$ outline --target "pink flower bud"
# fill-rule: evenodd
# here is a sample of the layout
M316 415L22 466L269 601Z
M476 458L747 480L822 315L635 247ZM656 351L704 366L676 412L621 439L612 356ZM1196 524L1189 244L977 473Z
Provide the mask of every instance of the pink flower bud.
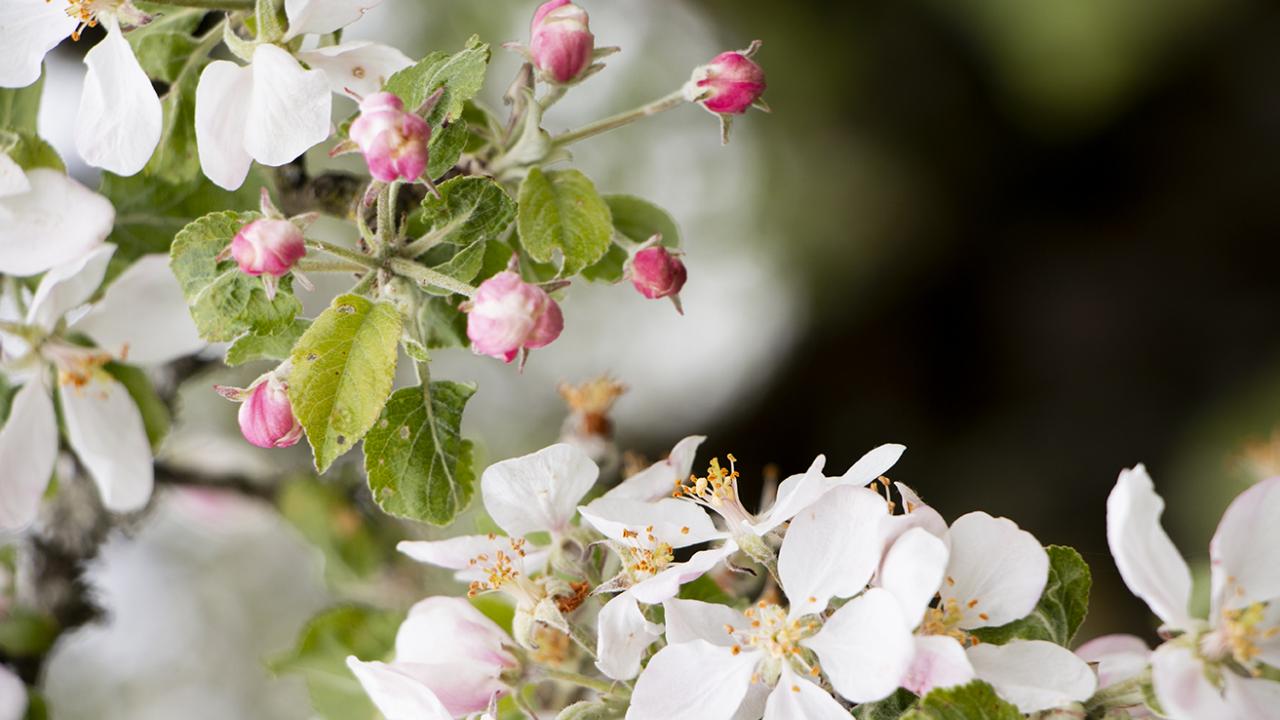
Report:
M689 98L698 101L709 111L719 114L743 114L760 99L766 88L764 71L744 53L734 51L719 54L710 63L696 69L686 92L693 96Z
M400 180L412 182L420 178L428 165L428 148L431 132L429 124L421 117L405 110L401 99L392 93L380 92L363 99L360 104L360 114L350 127L349 135L365 157L371 176L382 183Z
M594 37L589 28L588 12L568 0L550 0L537 9L531 27L530 53L534 64L548 81L565 85L577 79L592 65L594 48Z
M657 245L638 251L631 260L630 278L634 286L645 298L652 299L674 297L679 293L687 280L687 270L680 259L663 246Z
M504 271L483 282L470 302L467 331L475 352L511 362L522 349L531 350L546 346L557 338L563 329L563 316L557 303L541 288L523 281L516 272Z
M232 241L230 248L231 254L242 271L253 276L266 275L278 278L289 272L292 268L306 253L305 240L301 229L289 220L264 218L249 223L241 228Z
M239 410L238 419L243 436L255 446L266 448L281 448L295 445L302 436L303 428L293 413L285 383L277 379L275 373L271 373L249 388Z

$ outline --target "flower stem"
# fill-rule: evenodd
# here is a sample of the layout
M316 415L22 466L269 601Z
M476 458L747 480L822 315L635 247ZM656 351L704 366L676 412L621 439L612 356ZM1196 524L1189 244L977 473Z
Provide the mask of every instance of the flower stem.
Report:
M170 6L214 10L237 11L248 11L254 9L254 0L149 0L155 4Z
M615 689L615 683L583 675L579 673L547 667L542 669L543 673L549 678L569 683L593 690L602 694L611 694Z
M354 250L321 240L313 239L307 239L306 243L309 248L319 250L342 259L350 261L366 268L375 268L379 266L377 261Z
M475 294L476 289L470 285L459 281L444 274L407 259L398 257L392 257L387 260L387 268L393 272L414 281L423 286L432 286L470 297Z
M678 90L659 99L634 109L590 123L579 128L552 138L552 147L563 147L578 141L627 125L637 120L675 108L686 102L682 89Z
M304 258L298 262L298 268L305 272L333 273L354 272L365 272L370 268L366 265L344 260L335 260Z

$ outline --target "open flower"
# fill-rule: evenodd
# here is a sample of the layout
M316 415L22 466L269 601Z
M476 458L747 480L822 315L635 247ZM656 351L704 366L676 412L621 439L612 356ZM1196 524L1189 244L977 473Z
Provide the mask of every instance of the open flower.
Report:
M107 199L91 191L64 173L50 168L36 168L25 172L6 154L0 152L0 273L19 276L33 275L81 258L100 245L111 232L115 216L114 208Z
M25 318L11 320L11 327L22 330L3 334L4 359L8 368L26 377L4 426L0 430L0 467L7 468L0 484L0 529L19 529L32 521L54 467L59 435L52 396L56 388L67 440L99 488L104 506L114 512L139 510L149 498L153 482L152 455L141 414L125 387L103 368L109 361L124 360L143 365L160 364L204 347L190 319L179 288L168 267L168 256L152 255L139 259L110 284L102 298L87 310L80 309L100 285L115 246L105 244L79 260L54 268L44 275L31 300ZM66 339L66 333L84 334L97 344L91 348Z
M162 112L160 100L124 36L121 26L145 24L150 18L126 0L6 0L0 8L0 87L24 87L38 80L44 56L67 37L78 39L84 28L101 24L106 30L105 37L85 54L84 61L88 67L76 121L76 148L88 164L122 175L132 175L145 167L161 136Z
M1143 599L1163 623L1162 633L1175 637L1157 648L1151 656L1152 684L1165 715L1176 720L1208 718L1266 718L1280 705L1280 683L1259 677L1261 664L1280 665L1280 565L1274 561L1274 549L1280 545L1280 477L1258 483L1236 498L1227 509L1210 544L1212 594L1209 621L1193 618L1188 611L1191 588L1190 570L1159 523L1164 504L1144 466L1122 472L1107 502L1107 539L1119 572L1132 593Z
M511 691L501 676L519 664L510 650L513 641L502 629L462 598L432 597L417 603L397 632L394 661L387 663L348 657L347 663L371 699L388 720L450 720L488 710L495 700Z

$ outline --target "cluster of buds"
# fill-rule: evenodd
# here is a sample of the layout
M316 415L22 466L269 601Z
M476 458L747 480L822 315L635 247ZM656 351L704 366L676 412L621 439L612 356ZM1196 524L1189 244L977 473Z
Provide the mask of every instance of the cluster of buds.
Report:
M731 116L744 114L752 107L768 112L769 108L762 98L766 87L764 70L750 58L761 48L762 42L756 39L746 50L723 52L710 62L695 69L684 89L685 100L698 103L722 120L722 139L727 143Z
M687 271L677 252L673 252L660 244L660 236L655 236L646 245L632 256L629 263L627 274L633 285L645 298L652 299L669 298L682 315L682 309L679 294L687 280Z
M253 221L241 227L226 250L218 256L219 261L229 258L234 259L241 271L249 275L262 278L268 299L274 298L280 277L292 272L294 276L304 287L311 288L309 281L296 270L295 266L306 254L304 232L317 218L314 212L286 219L272 202L265 187L261 196L261 210L264 217Z
M290 365L286 362L258 378L247 389L217 385L214 389L224 397L241 404L238 414L238 422L243 436L253 445L264 448L283 448L296 444L302 436L303 428L295 416L288 395L288 385L286 379Z
M543 288L523 281L517 271L505 270L482 282L473 298L462 307L468 314L467 333L475 352L511 362L523 351L525 359L528 351L546 346L558 338L563 329L563 317L560 307Z

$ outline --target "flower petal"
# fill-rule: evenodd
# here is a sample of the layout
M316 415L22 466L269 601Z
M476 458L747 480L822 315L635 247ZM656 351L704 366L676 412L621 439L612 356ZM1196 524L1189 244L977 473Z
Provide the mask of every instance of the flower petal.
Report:
M25 685L19 677L4 666L0 664L0 720L21 720L26 714L28 703L28 695Z
M1240 720L1274 720L1280 705L1280 682L1261 678L1247 678L1226 671L1223 675L1225 683L1225 698Z
M1140 464L1134 468L1121 472L1107 502L1107 536L1109 546L1119 572L1130 591L1146 602L1151 609L1165 624L1178 629L1191 629L1193 621L1187 610L1191 589L1191 575L1187 565L1159 523L1165 502L1155 493L1153 483L1144 466Z
M882 523L885 551L906 531L915 527L922 527L948 544L949 540L947 523L937 511L923 502L915 492L903 483L895 483L903 504L903 512L889 517Z
M1099 688L1105 688L1136 676L1145 670L1150 661L1151 651L1144 640L1133 635L1113 634L1098 637L1085 643L1075 650L1076 654L1088 663L1096 663Z
M327 139L330 133L331 102L328 79L322 70L306 70L286 51L276 45L262 44L255 50L251 65L253 81L244 133L244 148L257 162L270 166L279 166L291 162L315 145Z
M1269 550L1280 547L1280 476L1257 483L1238 496L1226 509L1210 545L1214 607L1214 616L1220 609L1234 609L1280 598L1280 565Z
M134 175L146 165L160 139L163 118L160 100L114 17L108 15L103 23L107 31L105 37L85 55L84 63L88 66L76 121L76 145L79 153L89 165L102 168L119 175Z
M481 486L485 507L495 522L511 536L521 536L540 531L559 532L566 530L579 502L595 483L599 473L598 466L581 450L568 444L560 443L531 454L493 464L482 475Z
M387 720L453 720L453 716L427 686L392 666L381 662L363 662L350 655L347 659L347 665L356 676L367 694Z
M86 333L102 348L130 362L143 365L160 364L197 352L207 345L199 337L177 281L169 267L167 255L154 254L141 257L120 274L108 287L103 297L84 318L75 324L76 329Z
M457 571L455 578L465 582L483 579L485 572L473 566L472 560L483 554L495 557L497 552L501 551L512 557L515 570L526 574L536 572L542 568L547 559L547 551L537 549L529 551L522 557L513 552L510 538L494 535L472 535L455 537L437 541L400 541L396 549L417 561Z
M698 447L706 440L705 436L690 436L683 439L675 445L666 459L658 462L624 480L601 497L653 501L670 497L675 483L689 477Z
M663 625L652 623L645 618L633 595L626 591L608 601L598 614L597 660L596 665L608 677L618 680L628 680L638 675L644 651L662 635Z
M886 555L880 567L878 584L893 594L901 606L909 629L919 624L925 612L941 584L948 564L948 549L944 542L923 528L916 527L909 530L898 539Z
M42 277L29 306L26 322L51 331L67 312L84 304L96 291L104 278L109 261L116 249L115 245L103 244L81 256L52 268Z
M78 22L67 14L65 6L45 0L5 0L0 6L0 87L25 87L35 82L40 76L45 55L73 32Z
M759 514L757 521L751 527L755 533L762 536L779 526L819 499L834 486L828 482L822 472L825 465L825 456L819 455L804 473L790 476L779 484L774 502L769 509Z
M782 586L790 602L790 617L823 611L832 597L850 597L862 591L870 580L880 561L879 522L889 514L883 498L864 488L844 486L835 488L822 497L822 501L811 505L794 517L779 552L778 571Z
M488 666L487 674L495 678L502 670L517 665L516 660L503 646L512 642L507 633L463 598L438 596L425 599L415 604L396 634L396 662L447 665L460 662L473 662Z
M669 645L655 654L637 680L625 720L730 720L741 705L751 682L761 655L755 651L735 653L730 649L698 640L685 643Z
M980 644L967 649L967 654L978 678L990 683L1002 697L1018 706L1020 711L1029 714L1075 702L1083 702L1093 695L1096 688L1096 677L1086 662L1065 648L1046 641L1032 640L1014 640L1004 645Z
M675 596L683 584L699 577L713 568L721 561L737 551L737 544L728 540L724 545L695 553L688 561L671 565L653 576L633 585L629 591L641 602L648 604L660 603Z
M112 230L115 212L109 201L58 171L46 168L35 168L26 174L32 189L26 193L0 197L0 273L22 276L32 275L80 258L102 242Z
M122 385L109 377L100 376L84 387L62 386L59 395L68 441L95 481L105 507L112 512L131 512L142 508L150 497L153 485L153 471L151 450L138 407Z
M1001 625L1026 616L1035 608L1047 582L1049 563L1047 554L1036 538L1006 518L995 518L983 512L973 512L958 518L950 528L950 557L946 580L941 589L942 600L955 599L962 614L959 627L967 629Z
M1206 678L1204 665L1188 648L1166 643L1154 651L1151 662L1152 682L1155 693L1161 707L1171 720L1205 720L1209 718L1232 718L1236 716L1217 688Z
M839 484L852 485L858 487L863 487L883 475L896 464L906 449L902 444L885 444L875 448L867 453L850 467L838 480Z
M492 665L462 660L458 660L445 664L408 663L397 660L389 666L393 670L416 681L429 690L444 707L452 718L469 717L474 713L486 710L495 698L506 694L510 689L494 674Z
M967 683L975 677L974 669L963 648L957 640L949 636L933 635L919 635L914 637L914 654L908 670L902 681L902 687L922 697L934 688L943 688Z
M350 41L341 44L298 53L298 58L312 68L322 70L328 79L331 91L336 94L363 97L379 92L392 74L414 64L412 60L397 49L389 46L365 41Z
M618 542L634 542L626 535L641 531L647 536L652 535L656 542L665 543L676 549L725 537L725 533L718 531L706 511L696 504L673 498L668 498L655 502L606 497L596 499L586 506L579 508L579 514L600 533Z
M837 692L851 702L871 702L886 697L898 687L910 665L915 645L897 602L887 590L872 588L835 611L817 635L803 642L817 653L821 666Z
M253 161L245 146L245 136L253 87L253 70L228 61L214 61L204 68L197 86L194 121L199 159L204 173L213 183L227 190L237 189L243 184Z
M728 648L737 643L727 631L725 627L744 628L749 622L741 612L722 604L676 598L671 598L663 603L667 641L672 644L687 642L698 639Z
M0 532L18 531L35 520L40 500L52 475L58 447L58 432L54 410L48 391L39 378L32 378L15 394L7 420L0 429L0 467L5 468L0 484Z
M285 9L289 24L288 31L284 39L288 40L301 34L328 34L353 23L362 17L364 13L380 4L382 0L286 0Z
M798 676L791 668L789 663L783 663L779 682L768 698L763 720L795 720L799 718L806 720L849 720L850 713L826 691L806 678Z
M29 192L31 187L24 171L7 153L0 152L0 197L21 194Z

